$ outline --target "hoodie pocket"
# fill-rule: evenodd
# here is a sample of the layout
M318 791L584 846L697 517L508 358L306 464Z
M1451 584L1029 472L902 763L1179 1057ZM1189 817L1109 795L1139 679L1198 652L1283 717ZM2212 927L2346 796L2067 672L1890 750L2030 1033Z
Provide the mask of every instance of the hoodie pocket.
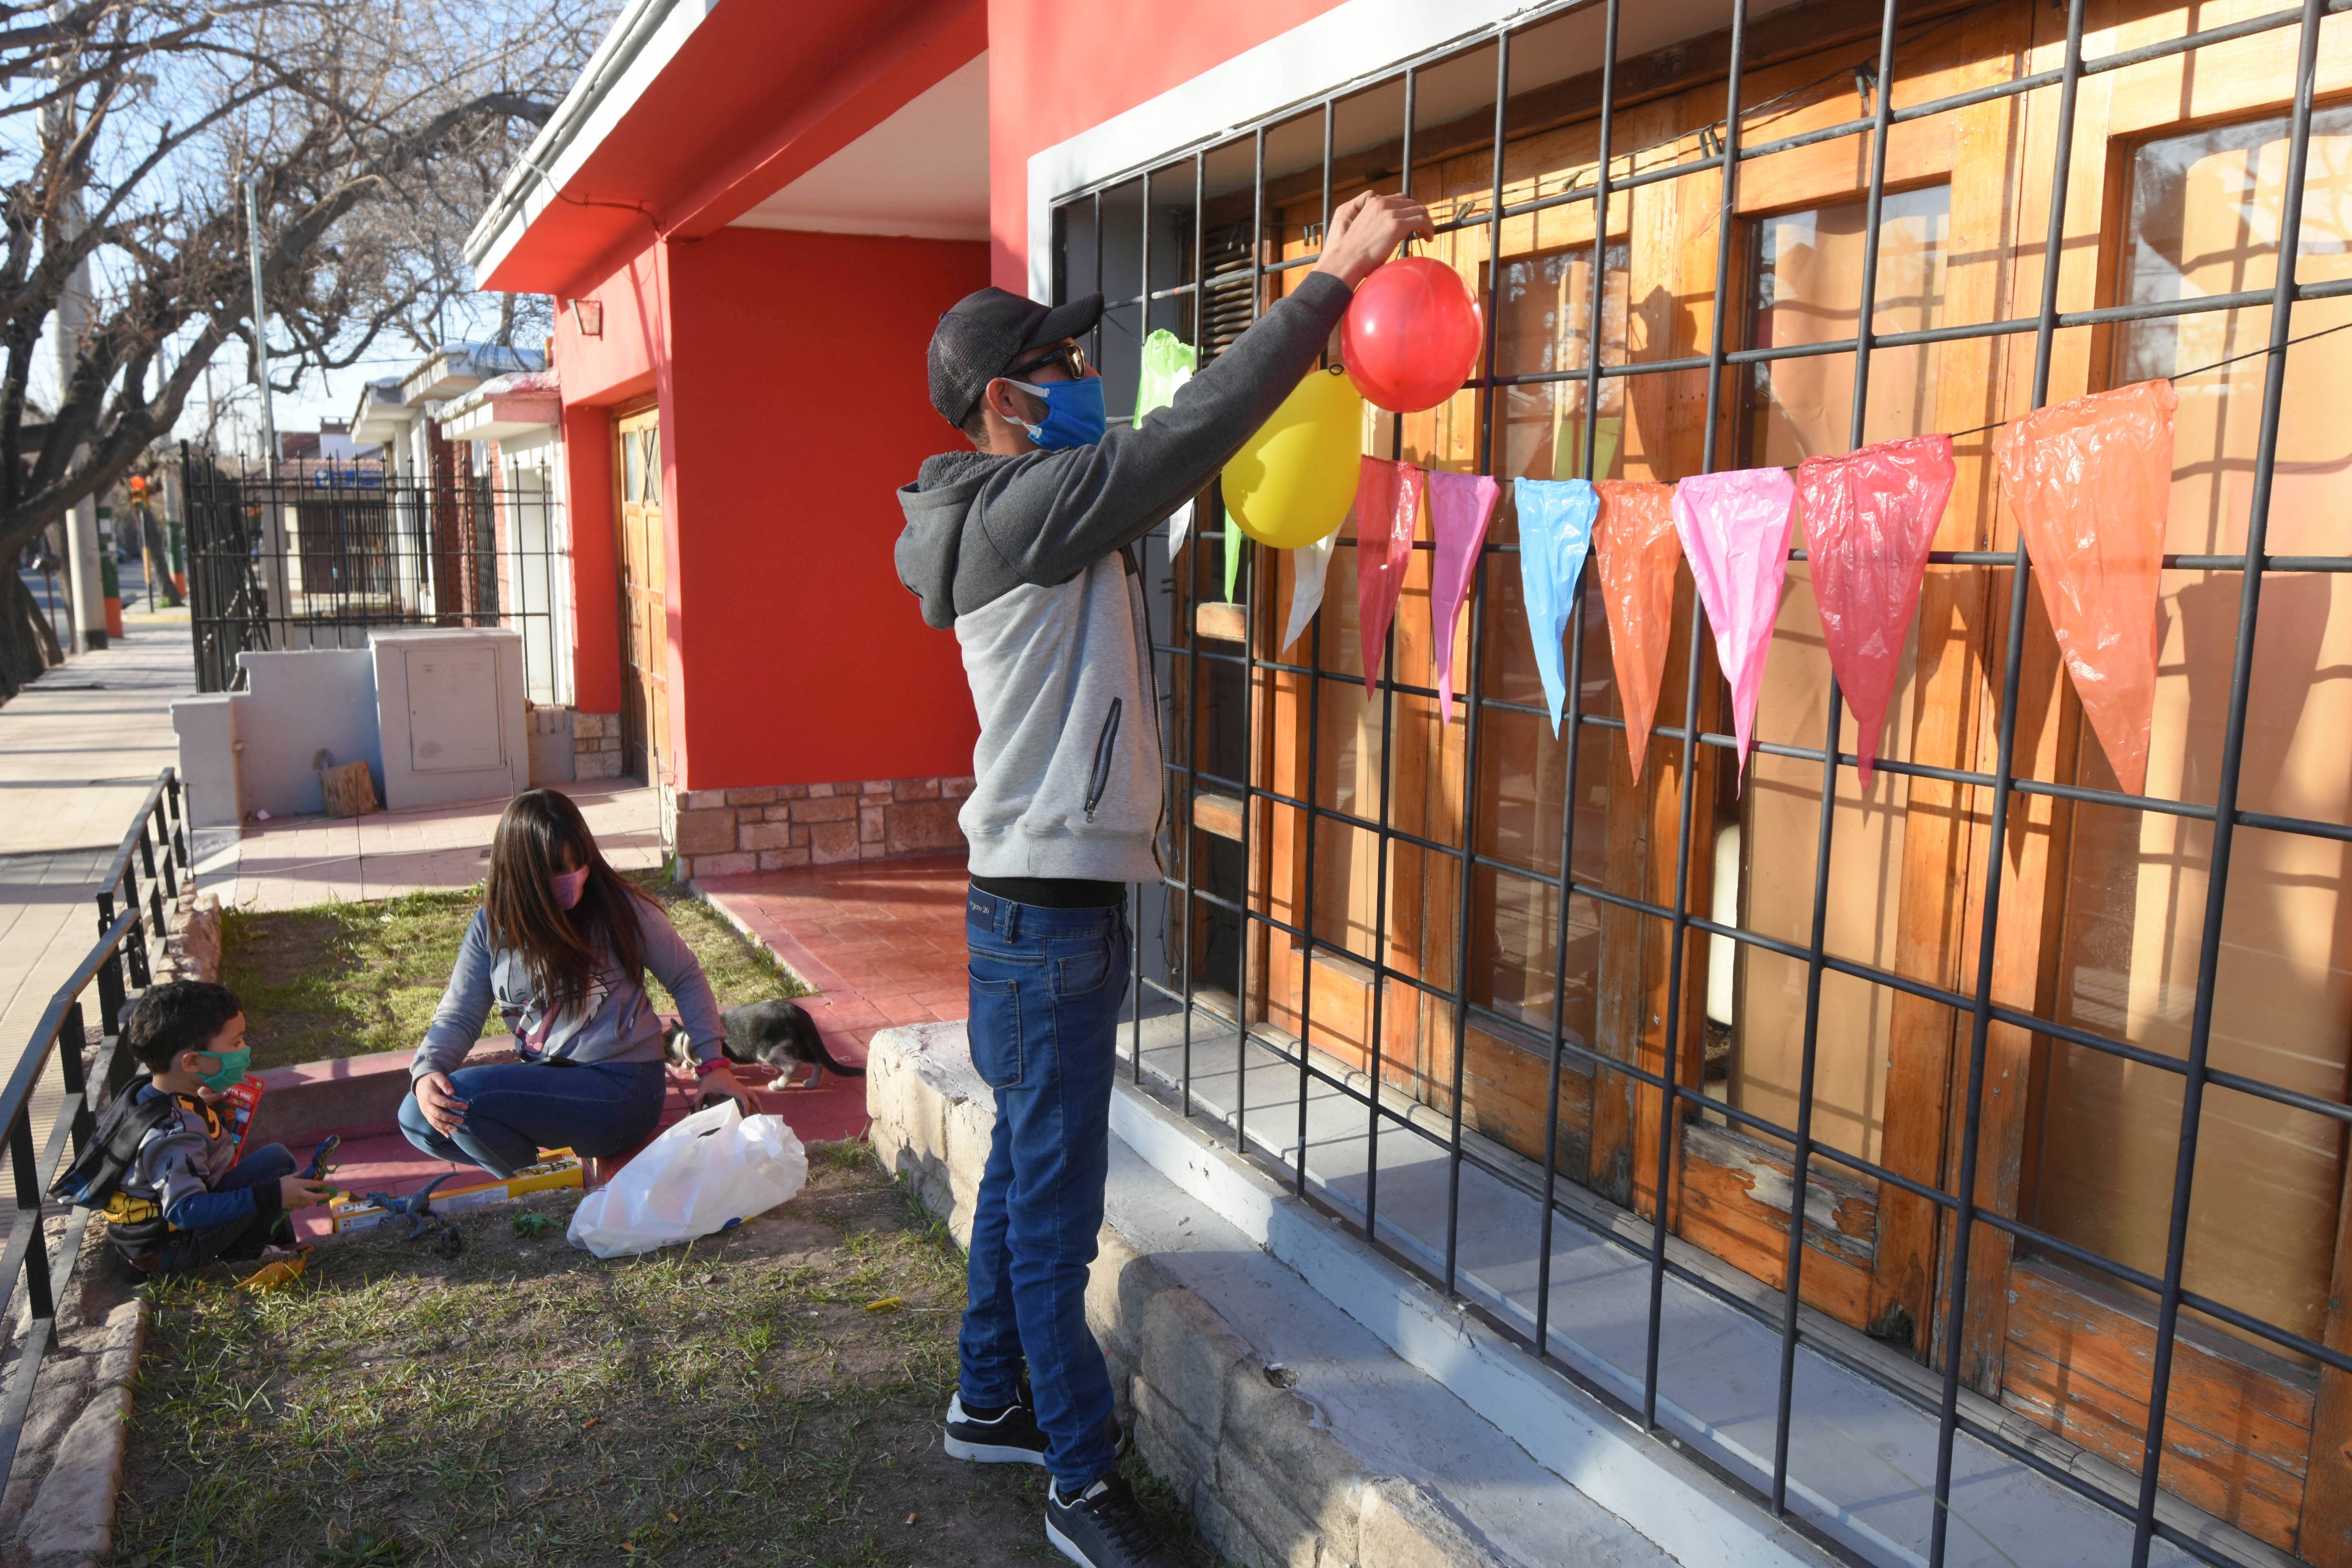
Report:
M1123 699L1113 697L1097 742L1088 791L1083 806L1087 821L1093 821L1101 800L1108 786L1123 708Z

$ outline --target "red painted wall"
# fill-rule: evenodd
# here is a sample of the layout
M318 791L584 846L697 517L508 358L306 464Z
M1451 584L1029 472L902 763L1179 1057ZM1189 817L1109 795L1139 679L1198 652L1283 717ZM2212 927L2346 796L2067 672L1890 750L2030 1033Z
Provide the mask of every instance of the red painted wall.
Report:
M991 152L992 282L1020 294L1027 292L1027 164L1030 157L1332 8L1340 0L1185 0L1179 25L1164 0L989 0Z
M729 228L699 241L666 245L672 353L662 395L664 476L673 544L667 591L673 640L672 700L679 787L694 789L968 773L978 727L952 633L929 629L896 574L891 552L904 521L894 493L927 456L964 444L929 405L924 352L940 312L988 279L985 245Z

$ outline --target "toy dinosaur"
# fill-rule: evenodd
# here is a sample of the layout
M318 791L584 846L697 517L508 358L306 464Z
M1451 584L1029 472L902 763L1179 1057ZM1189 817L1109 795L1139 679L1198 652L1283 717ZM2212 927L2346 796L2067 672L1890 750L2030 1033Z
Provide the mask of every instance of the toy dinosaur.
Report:
M411 1221L406 1238L413 1241L426 1233L428 1226L437 1229L447 1229L450 1224L445 1217L433 1214L429 1199L435 1189L448 1179L453 1173L445 1173L414 1192L397 1199L381 1191L366 1194L366 1201L383 1210L388 1216L405 1216Z

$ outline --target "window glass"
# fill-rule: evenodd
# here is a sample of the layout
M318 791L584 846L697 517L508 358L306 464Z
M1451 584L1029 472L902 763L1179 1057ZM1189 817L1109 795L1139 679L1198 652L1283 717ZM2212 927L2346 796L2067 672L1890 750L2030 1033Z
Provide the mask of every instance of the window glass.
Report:
M2337 1101L2344 1098L2352 1015L2352 910L2346 845L2242 827L2233 841L2209 1052L2212 1066ZM2075 810L2056 1005L2060 1020L2179 1058L2188 1053L2210 877L2210 825L2169 816L2091 805ZM2187 1265L2188 1287L2311 1336L2323 1328L2344 1177L2342 1124L2230 1091L2209 1090L2201 1122ZM2184 1086L2180 1076L2053 1041L2040 1109L2039 1219L2055 1233L2154 1274L2163 1268ZM2269 289L2274 282L2289 129L2284 118L2158 140L2134 152L2121 289L2127 303ZM2352 820L2352 782L2340 739L2352 726L2352 582L2340 574L2267 574L2252 652L2239 799L2242 808L2340 824ZM2245 548L2267 362L2258 353L2214 373L2193 374L2267 342L2271 311L2265 307L2124 325L2116 335L2116 382L2181 375L2167 552L2231 554ZM2168 572L2160 579L2158 679L2147 794L2208 804L2215 800L2234 663L2242 579L2236 572ZM2342 554L2352 500L2352 426L2341 416L2341 387L2352 382L2352 331L2301 343L2289 350L2266 544L2273 554ZM2314 115L2297 277L2305 284L2352 278L2352 109ZM2301 303L2291 320L2295 338L2352 321L2352 300ZM2116 787L2099 746L2085 733L2078 776L2097 787Z
M1517 376L1584 369L1591 360L1592 253L1590 244L1506 260L1496 303L1496 363L1500 375ZM1549 479L1583 478L1587 387L1580 380L1512 385L1502 390L1499 477ZM1623 363L1630 255L1624 243L1607 247L1601 320L1604 364ZM1601 381L1599 426L1591 434L1600 478L1621 477L1624 387L1622 377Z
M1753 753L1742 782L1726 766L1711 848L1717 859L1713 917L1800 946L1811 944L1821 792L1820 764ZM1806 1009L1807 965L1715 937L1708 945L1708 1069L1733 1105L1791 1128L1797 1118ZM1759 346L1786 346L1853 337L1860 319L1867 205L1860 200L1759 219L1752 227L1752 341ZM1907 793L1903 778L1880 771L1865 793L1853 769L1839 773L1823 942L1833 954L1894 970ZM1858 983L1823 985L1818 1019L1813 1134L1826 1145L1874 1159L1880 1151L1893 991ZM1854 354L1848 353L1768 362L1756 367L1748 415L1748 462L1776 466L1852 450ZM1818 749L1825 737L1832 675L1806 563L1790 563L1754 724L1759 740ZM1874 324L1879 331L1926 330L1941 324L1949 187L1937 186L1883 198ZM1870 360L1864 442L1915 436L1936 428L1932 348L1874 349ZM1880 756L1898 760L1908 753L1912 679L1907 650L1881 741ZM1841 750L1855 747L1852 710L1842 715ZM1791 543L1803 542L1801 515Z

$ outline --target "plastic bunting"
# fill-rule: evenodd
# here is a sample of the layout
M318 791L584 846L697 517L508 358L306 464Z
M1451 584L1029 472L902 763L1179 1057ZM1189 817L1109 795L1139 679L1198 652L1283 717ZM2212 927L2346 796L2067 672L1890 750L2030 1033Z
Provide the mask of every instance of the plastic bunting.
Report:
M1721 669L1731 689L1740 777L1752 742L1752 726L1787 563L1794 493L1793 478L1781 468L1761 468L1690 477L1676 485L1673 506L1675 524L1712 631Z
M1426 472L1410 464L1367 457L1360 458L1360 480L1354 509L1362 661L1368 693L1376 693L1383 647L1412 554L1412 545Z
M1170 331L1161 328L1152 332L1142 344L1134 424L1141 427L1147 414L1172 404L1175 393L1192 378L1196 363L1196 350ZM1194 501L1188 499L1170 518L1170 556L1181 548L1192 520Z
M2013 421L1996 440L1996 454L2003 495L2017 517L2057 640L2084 707L2123 791L2138 795L2145 787L2158 651L2156 609L2173 456L2172 421L2178 395L2166 381L2148 381L2036 411Z
M1868 790L1905 643L1917 608L1928 553L1955 480L1951 437L1933 435L1874 445L1845 457L1807 458L1797 475L1811 574L1831 666L1857 722L1856 748L1861 785Z
M1638 780L1653 724L1669 644L1679 542L1674 521L1672 485L1604 480L1593 486L1599 503L1594 542L1633 773Z
M1567 688L1562 643L1571 616L1577 584L1591 543L1600 500L1592 485L1582 479L1548 480L1521 478L1514 481L1514 498L1517 513L1522 593L1538 673L1550 713L1555 738L1559 735Z
M1278 651L1287 650L1304 632L1318 610L1324 595L1329 563L1338 542L1337 531L1315 543L1291 551L1294 574L1294 589L1286 630Z
M1486 476L1432 471L1427 480L1434 553L1431 587L1431 605L1442 724L1450 722L1453 715L1453 675L1454 632L1481 555L1481 550L1500 491L1496 481Z

